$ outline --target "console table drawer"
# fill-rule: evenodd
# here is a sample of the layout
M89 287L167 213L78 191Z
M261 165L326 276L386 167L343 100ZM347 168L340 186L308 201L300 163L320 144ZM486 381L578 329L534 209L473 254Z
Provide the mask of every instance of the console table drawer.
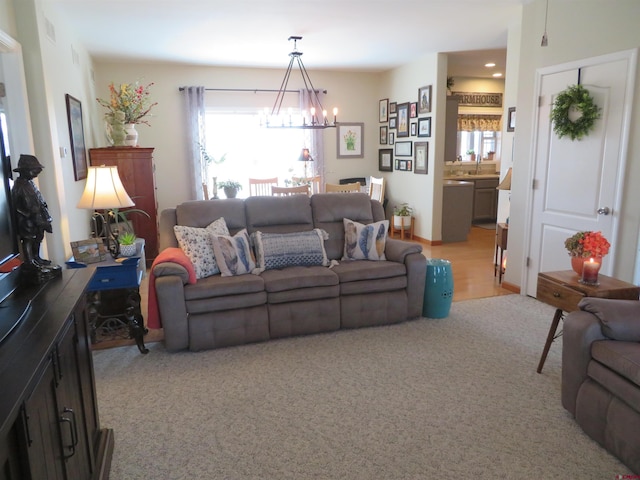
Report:
M579 301L586 295L578 291L567 286L539 276L537 286L537 298L541 301L564 311L569 312L577 310Z

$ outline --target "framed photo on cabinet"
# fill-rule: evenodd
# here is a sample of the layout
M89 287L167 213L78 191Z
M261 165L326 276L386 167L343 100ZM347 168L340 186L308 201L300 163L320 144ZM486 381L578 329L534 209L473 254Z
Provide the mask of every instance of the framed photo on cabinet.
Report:
M414 171L415 174L428 174L428 142L415 142L414 149L415 153L414 158L415 162Z
M393 149L379 149L379 171L393 171Z

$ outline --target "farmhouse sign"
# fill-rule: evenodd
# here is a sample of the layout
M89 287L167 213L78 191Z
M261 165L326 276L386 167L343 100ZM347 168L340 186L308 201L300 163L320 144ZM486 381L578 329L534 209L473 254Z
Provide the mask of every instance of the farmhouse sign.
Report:
M471 92L453 92L453 95L458 97L459 101L459 106L480 107L502 107L502 93Z

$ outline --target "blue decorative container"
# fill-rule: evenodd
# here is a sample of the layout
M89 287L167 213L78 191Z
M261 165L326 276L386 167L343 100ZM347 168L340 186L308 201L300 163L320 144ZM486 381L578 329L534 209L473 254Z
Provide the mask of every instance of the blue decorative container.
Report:
M448 316L451 307L453 295L453 279L450 261L441 259L427 259L427 266L423 308L422 315L428 318L444 318Z

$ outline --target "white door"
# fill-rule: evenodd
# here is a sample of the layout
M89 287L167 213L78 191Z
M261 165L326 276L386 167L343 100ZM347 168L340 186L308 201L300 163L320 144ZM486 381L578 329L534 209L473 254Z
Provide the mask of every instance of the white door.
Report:
M621 189L627 146L627 134L635 65L635 51L596 58L565 67L556 67L540 75L539 82L539 104L534 154L533 192L526 288L527 295L536 296L538 272L570 269L570 261L564 245L564 240L579 230L601 231L613 246L603 261L602 274L610 274L615 256L615 245ZM568 86L579 83L588 90L601 110L601 117L595 123L593 130L581 140L572 141L568 136L561 139L553 132L550 113L556 96Z

